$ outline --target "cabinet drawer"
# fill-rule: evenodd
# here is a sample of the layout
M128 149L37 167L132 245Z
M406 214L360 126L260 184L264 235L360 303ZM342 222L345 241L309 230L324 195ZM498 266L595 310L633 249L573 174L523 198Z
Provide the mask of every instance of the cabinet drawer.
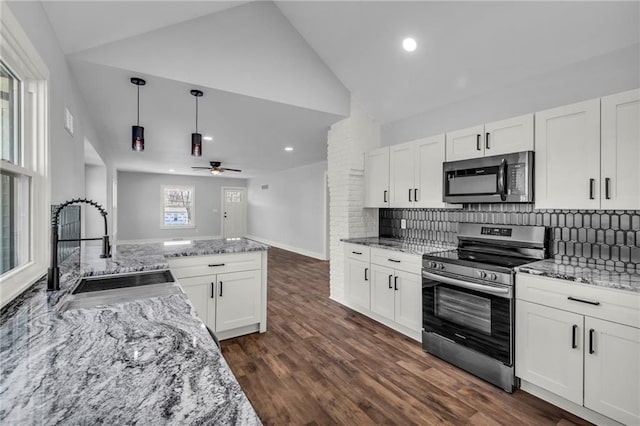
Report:
M516 295L517 299L531 302L585 315L636 327L640 327L640 294L613 289L604 288L557 279L526 274L517 274L516 281Z
M369 263L370 259L370 253L371 249L367 246L356 244L345 243L344 249L346 258L358 260Z
M222 273L261 269L261 252L251 252L247 253L239 253L205 256L193 256L167 259L172 272L176 278L192 277L199 276Z
M395 269L417 274L421 274L422 262L422 256L413 254L377 248L371 248L371 263L389 267Z

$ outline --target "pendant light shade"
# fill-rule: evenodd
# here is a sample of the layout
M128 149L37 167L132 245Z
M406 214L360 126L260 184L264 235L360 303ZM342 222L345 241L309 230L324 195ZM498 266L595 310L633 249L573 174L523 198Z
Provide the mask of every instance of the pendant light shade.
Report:
M132 126L132 151L144 151L144 127L139 125L140 100L139 93L140 87L146 84L146 80L139 78L135 77L130 79L131 83L137 86L137 125Z
M196 99L196 120L195 118L196 129L195 133L192 133L191 138L191 155L198 157L202 156L202 135L198 131L198 98L203 96L203 92L199 90L191 90L190 92Z

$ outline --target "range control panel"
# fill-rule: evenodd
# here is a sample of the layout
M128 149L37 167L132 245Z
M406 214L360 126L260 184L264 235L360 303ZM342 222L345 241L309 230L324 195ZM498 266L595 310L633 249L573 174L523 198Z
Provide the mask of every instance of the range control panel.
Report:
M494 227L484 227L484 225L481 229L481 235L485 235L505 237L511 237L512 235L512 229L510 228Z

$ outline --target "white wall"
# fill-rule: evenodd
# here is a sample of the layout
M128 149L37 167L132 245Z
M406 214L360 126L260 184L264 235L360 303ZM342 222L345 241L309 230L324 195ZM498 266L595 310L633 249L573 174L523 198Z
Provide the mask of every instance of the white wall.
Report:
M106 208L107 204L107 172L106 167L102 166L85 164L85 197L94 201ZM83 236L89 238L104 236L104 222L103 218L96 209L90 206L86 206L83 210Z
M330 297L339 302L344 302L344 276L345 272L344 253L344 245L340 240L346 238L354 238L378 235L378 209L363 209L364 201L364 152L379 146L380 140L380 125L366 114L352 98L350 117L331 126L328 135L328 182L330 197Z
M246 179L215 177L209 174L202 177L128 172L118 171L117 207L118 241L184 238L221 237L221 187L246 187ZM161 229L161 185L192 185L195 189L195 228L185 229Z
M381 131L381 145L390 145L494 121L599 97L640 87L640 45L635 44L626 48L563 68L551 73L543 74L499 90L449 105L445 107L383 125Z
M9 1L8 5L47 66L50 72L49 91L49 134L51 181L51 203L58 204L72 198L82 197L84 193L84 143L85 137L95 142L95 147L107 166L111 164L107 150L100 144L100 140L92 125L82 98L59 45L55 34L40 2ZM71 111L74 117L74 134L72 135L64 129L64 116L65 106Z
M325 175L327 163L321 162L249 179L247 183L248 191L248 236L272 245L313 257L326 260L326 249L325 196L326 190Z

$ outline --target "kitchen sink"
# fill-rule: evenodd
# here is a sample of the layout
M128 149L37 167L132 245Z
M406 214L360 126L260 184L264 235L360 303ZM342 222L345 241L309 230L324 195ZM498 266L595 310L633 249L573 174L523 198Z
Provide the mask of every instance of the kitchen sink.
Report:
M107 290L136 287L164 283L175 282L174 278L169 270L158 271L137 273L105 276L83 278L77 286L71 293L75 294Z
M119 303L124 303L148 298L182 293L181 289L176 282L169 270L159 271L83 278L72 292L58 305L58 311L62 312L74 309L89 308Z

